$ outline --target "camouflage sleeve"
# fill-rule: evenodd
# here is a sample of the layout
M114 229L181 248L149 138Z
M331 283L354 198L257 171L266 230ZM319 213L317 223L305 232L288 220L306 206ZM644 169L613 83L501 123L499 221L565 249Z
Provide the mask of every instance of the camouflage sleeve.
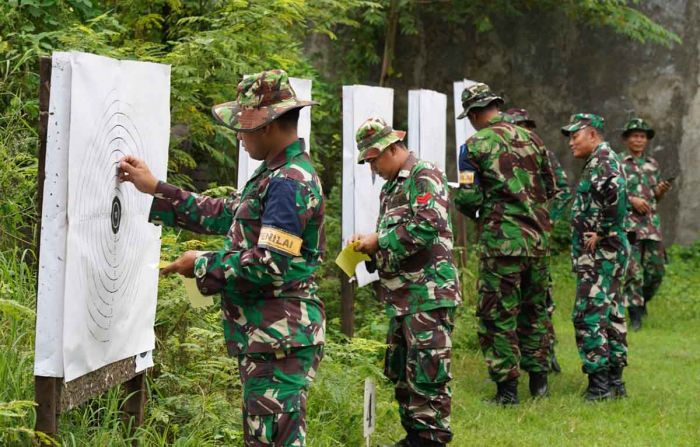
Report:
M212 294L221 291L225 286L227 281L235 281L240 278L258 286L286 283L290 280L288 274L293 258L300 257L303 243L302 235L308 221L315 214L311 190L295 180L284 178L272 178L264 198L263 209L260 220L251 224L261 225L258 239L249 250L238 251L222 250L214 252L204 252L195 260L195 274L201 293Z
M602 237L607 237L616 228L625 228L624 224L627 211L627 197L626 184L621 171L613 171L608 164L601 166L602 171L592 178L593 199L598 202L599 210L599 223L596 229L597 234Z
M237 192L225 199L207 197L186 191L164 182L159 182L153 200L149 216L149 221L155 224L183 228L198 233L225 235L231 228L233 212L239 201L239 196Z
M476 164L472 162L473 157L470 153L468 144L463 144L460 149L459 164L459 180L460 188L454 192L454 201L456 209L463 214L473 219L477 217L478 211L483 203L484 197L483 190L480 183L479 173Z
M424 169L416 173L415 186L409 190L409 197L411 213L409 219L394 226L387 227L379 232L379 250L376 255L376 260L380 269L391 271L404 259L414 254L433 242L448 226L448 208L449 200L442 172L436 169Z
M552 202L558 192L555 175L554 166L551 161L553 157L550 151L545 146L541 146L542 153L540 170L540 174L544 182L547 199Z
M555 183L555 191L554 196L551 202L550 215L551 220L554 222L560 219L563 215L566 208L571 201L573 197L566 174L556 157L552 151L547 150L549 161L554 173Z

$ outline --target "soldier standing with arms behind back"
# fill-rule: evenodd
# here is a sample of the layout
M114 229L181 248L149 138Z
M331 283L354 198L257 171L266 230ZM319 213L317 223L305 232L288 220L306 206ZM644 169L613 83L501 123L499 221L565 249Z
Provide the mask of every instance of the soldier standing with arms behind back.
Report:
M625 396L626 392L622 378L623 369L627 364L627 351L624 300L621 289L621 284L625 277L629 248L626 231L627 198L625 177L620 159L603 137L604 119L596 114L580 113L572 116L568 125L562 127L562 133L569 138L569 144L574 156L585 161L572 210L572 266L577 278L576 298L573 310L573 320L577 345L583 365L582 370L588 377L588 387L585 394L586 400L593 401Z
M454 325L455 307L461 303L457 270L453 260L452 230L448 212L449 200L446 177L431 163L418 159L404 145L405 132L392 129L381 117L367 119L358 129L356 137L359 152L358 164L369 163L372 170L386 180L381 193L377 232L365 235L352 235L349 242L359 251L371 255L380 278L379 294L390 320L385 361L385 374L394 384L402 424L408 435L395 446L410 447L436 447L446 445L453 437L450 427L451 391L448 383L451 379L451 335Z
M629 310L631 328L638 331L641 327L642 316L646 314L646 304L651 300L662 281L665 270L666 256L657 208L657 204L671 188L671 182L662 181L658 162L650 156L645 154L645 150L655 133L648 123L640 118L633 118L625 125L622 135L623 140L628 150L628 155L623 158L624 171L627 179L629 200L632 206L629 215L629 219L635 238L632 244L625 290L625 296Z
M549 240L551 228L548 203L555 195L554 175L543 143L537 135L513 124L512 118L499 112L503 99L492 92L486 84L478 83L465 89L462 95L463 112L458 118L468 117L476 132L462 148L459 159L459 189L455 194L455 205L460 212L477 220L479 231L480 266L479 271L477 314L479 319L478 336L491 378L497 384L497 393L491 401L504 406L519 403L517 386L520 366L529 373L529 386L532 397L542 397L548 393L547 375L550 369L550 336L547 306Z
M566 174L554 153L547 148L547 154L554 173L556 190L550 205L550 215L553 229L557 221L562 218L567 207L573 198ZM556 306L553 297L553 287L551 273L549 271L549 285L547 291L547 310L549 317L548 330L550 331L551 367L552 371L557 373L561 372L561 368L556 358L554 347L556 343L556 335L552 319ZM537 126L535 121L530 118L526 109L516 108L512 108L505 112L513 118L515 124L534 132Z
M297 99L285 71L271 70L244 77L238 86L237 101L214 106L213 113L216 119L235 131L252 158L263 162L241 192L236 192L226 199L218 199L197 195L155 179L143 161L129 156L120 161L120 180L131 182L141 191L155 196L150 213L150 222L183 228L199 233L227 235L224 247L217 251L204 252L188 251L173 263L161 270L161 274L174 273L196 278L198 288L205 295L221 293L225 341L229 354L238 358L240 376L243 387L243 425L245 446L304 446L306 439L305 427L306 395L323 355L325 324L324 306L318 297L315 275L325 249L325 240L323 228L324 202L321 185L296 129L300 108L316 103Z

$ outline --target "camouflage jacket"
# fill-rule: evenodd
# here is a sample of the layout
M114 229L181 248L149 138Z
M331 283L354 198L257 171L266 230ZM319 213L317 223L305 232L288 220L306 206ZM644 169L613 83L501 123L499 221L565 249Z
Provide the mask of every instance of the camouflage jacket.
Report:
M555 193L550 206L550 217L553 224L563 216L566 209L569 204L573 199L571 188L568 183L567 175L556 157L552 151L547 150L549 161L554 173L555 183Z
M416 159L412 153L395 178L385 183L380 196L380 210L377 227L379 248L375 258L380 278L380 298L385 304L387 314L391 317L446 307L456 307L461 301L458 277L452 254L452 230L448 212L449 200L446 178L440 170L430 163Z
M200 233L228 235L224 246L220 251L204 252L195 260L195 275L199 289L204 294L221 293L226 344L231 355L249 352L267 352L323 343L325 330L324 306L317 296L315 274L325 250L325 239L323 226L324 202L321 184L300 139L268 164L264 162L255 172L240 194L235 193L226 199L211 198L184 191L166 183L159 183L149 218L154 223L176 226Z
M660 217L657 211L657 201L655 193L656 187L661 181L659 166L657 161L651 157L646 156L640 157L635 157L631 155L627 155L623 160L624 171L627 179L627 191L630 198L634 197L644 199L649 205L652 211L648 214L641 214L637 212L632 208L628 216L630 225L630 230L635 232L637 240L651 240L662 241Z
M576 192L576 196L572 209L572 257L573 271L578 272L588 270L601 271L603 261L613 262L617 269L625 269L629 247L626 232L627 195L625 178L619 156L613 151L608 143L604 142L595 149L586 161ZM601 238L593 252L586 251L584 247L584 236L585 232L596 232Z
M480 232L479 239L481 257L512 256L544 256L548 254L551 228L549 201L554 198L556 191L553 170L543 142L536 134L514 124L502 114L493 118L487 127L479 131L469 139L463 147L459 158L460 188L455 194L455 205L459 211L471 217L476 217Z

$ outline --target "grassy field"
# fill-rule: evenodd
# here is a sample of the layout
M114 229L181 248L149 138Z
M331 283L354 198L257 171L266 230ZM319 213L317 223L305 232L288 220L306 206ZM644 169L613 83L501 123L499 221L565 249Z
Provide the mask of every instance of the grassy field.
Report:
M569 317L575 288L566 255L554 259L555 298L558 305L555 321L558 337L557 353L564 372L551 376L551 398L534 402L528 398L526 377L521 383L521 406L504 409L483 402L494 393L494 385L489 381L481 354L475 348L474 319L469 304L462 309L455 335L453 424L456 446L488 445L507 446L553 445L679 446L700 444L700 349L700 258L697 247L675 250L666 280L650 309L643 331L629 334L630 366L625 373L629 399L593 404L585 403L580 396L585 387L585 376L581 373ZM131 438L120 420L118 389L61 417L60 444L72 446L129 445L134 438L144 445L163 446L240 445L240 415L235 362L224 357L217 311L193 311L187 307L178 279L161 282L157 329L159 344L155 367L149 380L150 398L146 423ZM375 323L361 329L364 337L346 343L333 331L338 321L330 321L331 342L310 396L308 422L309 446L362 446L362 384L365 377L374 377L378 384L377 430L372 445L381 445L398 440L403 435L390 385L381 378L383 318L379 314ZM31 428L34 422L32 373L33 351L33 273L20 262L21 254L0 257L0 313L0 445L30 445ZM473 292L466 299L473 302Z

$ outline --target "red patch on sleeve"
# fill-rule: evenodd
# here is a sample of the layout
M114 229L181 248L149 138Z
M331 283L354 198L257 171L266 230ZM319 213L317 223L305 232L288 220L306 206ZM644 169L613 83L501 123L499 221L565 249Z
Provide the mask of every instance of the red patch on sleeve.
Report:
M432 194L429 192L417 197L417 200L418 204L424 205L425 204L432 198Z

